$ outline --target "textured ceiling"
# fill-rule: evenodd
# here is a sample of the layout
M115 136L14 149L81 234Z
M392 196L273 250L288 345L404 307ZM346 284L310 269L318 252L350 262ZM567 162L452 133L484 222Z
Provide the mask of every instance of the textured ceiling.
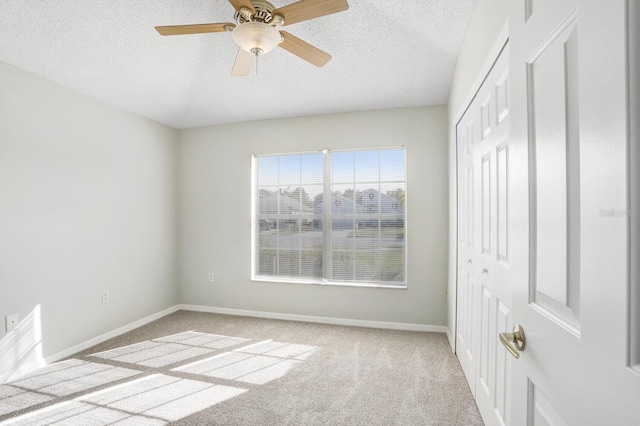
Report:
M109 103L176 128L186 128L233 122L377 109L446 104L453 72L466 27L475 8L476 0L349 0L350 10L287 26L283 29L333 55L333 59L323 68L317 68L281 48L259 57L257 75L254 68L248 77L230 77L237 50L230 33L221 33L162 37L154 30L154 26L233 21L234 10L227 0L1 0L0 5L0 60ZM293 0L270 0L276 8L289 4Z

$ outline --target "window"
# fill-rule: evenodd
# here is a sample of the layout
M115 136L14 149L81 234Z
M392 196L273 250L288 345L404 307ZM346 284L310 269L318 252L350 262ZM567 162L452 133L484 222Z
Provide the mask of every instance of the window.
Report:
M404 147L353 151L334 151L273 155L256 155L253 159L254 186L253 191L253 278L259 280L406 287L406 207L406 152Z

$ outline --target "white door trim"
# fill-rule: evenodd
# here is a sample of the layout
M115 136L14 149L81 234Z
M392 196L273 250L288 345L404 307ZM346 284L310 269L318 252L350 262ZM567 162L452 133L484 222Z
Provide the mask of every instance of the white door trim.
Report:
M640 164L640 12L640 2L628 0L628 42L629 70L628 74L629 100L629 160L628 169L630 173L630 186L629 190L630 208L629 215L630 225L630 256L629 263L630 267L629 310L630 314L629 319L629 365L640 375L640 264L636 261L640 256L640 200L640 168L633 166Z

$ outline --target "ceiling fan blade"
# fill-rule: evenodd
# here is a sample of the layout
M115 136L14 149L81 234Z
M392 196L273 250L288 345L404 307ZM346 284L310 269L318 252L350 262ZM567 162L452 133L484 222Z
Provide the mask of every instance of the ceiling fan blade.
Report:
M177 25L167 26L156 26L155 28L158 33L164 36L173 35L195 34L204 33L224 32L228 26L235 27L235 24L229 23L210 23L208 24Z
M229 1L236 11L240 11L241 7L245 7L249 9L254 13L255 13L255 9L251 1L249 0L229 0Z
M346 0L301 0L273 11L273 15L278 14L284 16L284 25L288 25L315 18L343 11L347 10L349 6Z
M251 53L239 48L234 64L231 75L234 76L244 76L248 75L255 60L255 56Z
M318 67L324 66L332 57L332 56L310 44L284 31L280 31L284 38L284 39L279 45L279 46Z

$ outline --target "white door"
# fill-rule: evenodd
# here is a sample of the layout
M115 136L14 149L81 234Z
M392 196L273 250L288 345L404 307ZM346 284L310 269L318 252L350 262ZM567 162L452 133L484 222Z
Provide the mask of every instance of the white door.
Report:
M511 328L511 298L508 229L508 187L510 128L509 89L509 46L507 43L502 50L468 108L456 126L458 165L458 227L459 231L458 252L458 325L456 333L456 352L486 425L501 425L507 422L510 405L510 360L499 345L497 334Z
M637 39L629 39L628 22L637 24L637 0L514 0L510 23L512 111L511 117L510 178L511 269L513 289L512 321L523 326L527 343L519 358L512 361L512 398L511 425L640 425L640 355L636 337L640 333L637 277L630 273L639 262L630 248L638 239L630 233L640 219L631 210L630 199L631 173L638 165L630 162L629 147L639 141L630 139L630 119L629 94L632 87L637 91L637 83L629 80L628 41L638 48ZM628 21L630 8L635 17Z
M456 353L472 391L475 396L474 335L474 302L475 290L474 279L475 270L474 265L476 248L474 211L475 197L475 186L473 158L472 150L474 145L474 138L477 131L474 123L475 113L470 107L456 126L458 189L458 245L457 298L456 311L457 315L456 340Z

